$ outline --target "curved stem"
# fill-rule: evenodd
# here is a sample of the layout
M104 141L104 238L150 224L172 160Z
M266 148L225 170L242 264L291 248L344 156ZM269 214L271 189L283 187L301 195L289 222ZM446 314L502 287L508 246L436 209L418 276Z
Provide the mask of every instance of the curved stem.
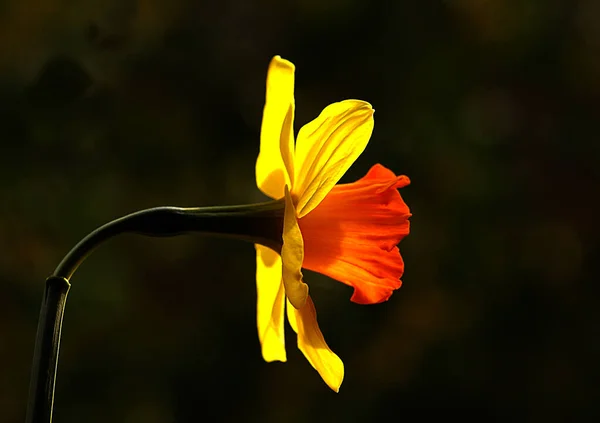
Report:
M110 222L100 227L85 237L69 252L55 269L54 276L64 277L69 280L80 264L97 246L116 235L126 233L136 233L149 236L164 236L169 237L191 232L197 232L246 240L264 245L277 251L281 249L281 236L283 224L283 202L280 200L250 205L194 208L185 208L164 206L142 210L125 216Z
M55 384L62 325L67 295L70 287L69 281L79 266L92 251L105 241L117 235L125 233L134 233L150 236L161 236L168 237L193 232L236 238L264 245L276 251L281 251L282 241L284 202L280 200L258 204L237 206L194 208L158 207L136 212L110 222L100 227L82 239L61 261L51 276L47 280L39 318L30 385L26 423L51 423L52 417Z

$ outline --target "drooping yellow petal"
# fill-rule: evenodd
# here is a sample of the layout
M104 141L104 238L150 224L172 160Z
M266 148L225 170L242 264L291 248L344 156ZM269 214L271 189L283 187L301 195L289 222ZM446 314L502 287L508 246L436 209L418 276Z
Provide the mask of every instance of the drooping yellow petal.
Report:
M283 283L285 288L285 293L291 304L296 308L300 308L304 306L308 295L308 287L303 281L301 269L304 257L304 244L296 216L296 211L289 191L287 185L285 187L285 205L283 235L283 245L281 250Z
M257 269L256 273L257 285L257 327L264 360L268 362L275 361L286 361L286 355L284 335L284 320L285 294L282 279L282 271L281 256L267 247L255 244L256 252Z
M295 154L295 180L292 186L292 195L297 201L297 217L301 218L315 208L339 180L366 147L372 133L374 124L373 115L374 111L369 103L357 100L348 100L328 105L316 119L301 128L297 138Z
M274 199L282 198L284 194L284 185L291 184L294 172L293 168L294 138L293 131L294 109L294 65L290 62L275 55L270 64L267 77L266 96L261 129L260 150L256 165L256 184L262 192Z
M293 329L298 335L298 346L309 362L318 372L327 385L336 392L338 392L344 377L344 365L340 358L334 353L330 349L325 341L317 322L316 311L312 299L308 296L305 306L299 309L292 307L288 304L287 311L288 319Z

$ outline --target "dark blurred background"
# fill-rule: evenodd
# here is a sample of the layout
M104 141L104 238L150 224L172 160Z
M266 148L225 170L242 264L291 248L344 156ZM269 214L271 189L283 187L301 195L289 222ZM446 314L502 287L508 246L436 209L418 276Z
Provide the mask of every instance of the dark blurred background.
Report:
M596 261L598 256L600 161L598 126L600 122L600 2L593 0L406 1L310 0L282 1L117 0L5 0L0 3L0 335L0 422L23 421L36 326L44 279L77 241L97 226L135 210L158 205L202 206L263 201L254 181L267 65L276 53L296 63L297 129L334 101L353 97L371 102L377 111L372 142L342 181L356 180L376 161L410 177L413 184L401 191L413 213L411 234L400 245L406 265L403 287L385 304L364 307L349 302L351 288L306 271L325 338L346 364L346 377L339 394L332 393L298 351L294 334L287 328L288 364L265 364L261 357L255 326L255 250L248 244L193 235L174 239L151 239L125 235L101 247L75 275L66 311L56 394L55 422L342 421L399 421L451 409L489 421L590 421L600 416L600 339Z

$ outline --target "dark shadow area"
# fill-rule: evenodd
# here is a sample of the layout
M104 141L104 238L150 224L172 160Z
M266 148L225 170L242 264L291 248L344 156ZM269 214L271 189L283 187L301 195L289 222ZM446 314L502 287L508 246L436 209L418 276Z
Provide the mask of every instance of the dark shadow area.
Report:
M177 1L35 2L14 0L0 5L0 285L5 289L0 297L0 400L3 422L23 421L36 325L44 280L73 245L98 225L136 210L160 205L189 206L228 205L264 201L254 178L268 63L276 53L296 63L296 132L331 103L352 97L371 102L375 110L375 130L367 148L341 181L352 183L378 162L413 181L401 192L412 213L410 235L399 245L406 267L402 287L383 305L361 306L349 302L352 288L308 271L305 275L326 341L345 363L345 380L338 395L331 392L297 349L295 334L287 328L288 363L266 363L262 361L255 324L255 252L251 244L192 235L175 239L124 237L97 251L75 275L65 315L56 397L56 422L181 422L205 420L273 422L402 420L411 417L459 413L483 420L541 422L594 421L599 417L600 348L598 298L600 147L597 128L600 121L600 8L595 0L467 1L223 1L217 2Z

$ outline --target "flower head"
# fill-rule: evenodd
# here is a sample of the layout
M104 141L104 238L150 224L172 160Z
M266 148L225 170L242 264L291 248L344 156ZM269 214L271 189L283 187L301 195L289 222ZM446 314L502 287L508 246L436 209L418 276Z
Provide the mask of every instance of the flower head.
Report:
M298 347L330 388L337 392L343 380L344 368L341 359L328 347L318 326L314 304L308 293L308 285L303 281L302 268L314 270L353 287L352 301L363 304L375 303L387 300L393 291L400 287L404 266L396 244L409 232L409 211L397 189L410 184L407 176L398 176L381 165L374 165L366 176L353 183L335 185L366 147L373 130L373 110L370 104L360 100L347 100L327 106L316 119L302 127L295 142L293 130L294 110L294 64L277 56L272 59L269 67L259 155L256 164L256 183L262 192L274 199L285 199L283 245L280 254L266 247L257 245L257 323L263 356L266 361L286 361L284 334L284 316L286 308L289 323L298 336Z

